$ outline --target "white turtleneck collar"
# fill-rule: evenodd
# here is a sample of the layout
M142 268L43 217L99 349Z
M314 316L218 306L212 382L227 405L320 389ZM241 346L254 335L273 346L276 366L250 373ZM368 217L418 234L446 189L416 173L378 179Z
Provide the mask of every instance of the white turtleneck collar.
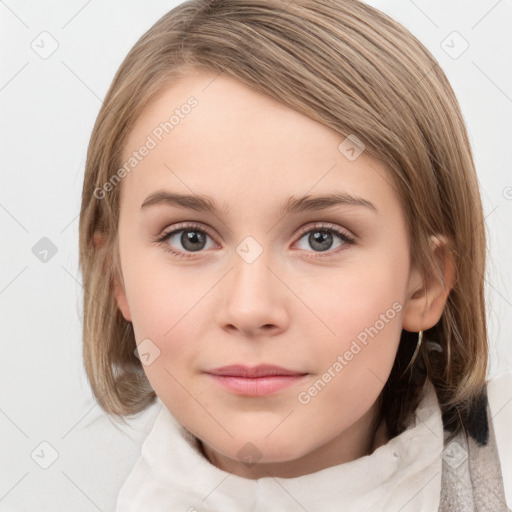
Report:
M430 512L438 509L440 499L444 432L439 404L432 384L427 379L424 395L416 411L414 419L405 431L378 448L371 455L295 478L264 477L257 480L239 477L216 467L201 454L191 434L183 428L159 400L161 408L152 430L142 446L142 454L119 492L116 512L200 512L205 511L228 512L259 512L275 510L288 512L328 512L332 511L357 512L380 510L386 512Z

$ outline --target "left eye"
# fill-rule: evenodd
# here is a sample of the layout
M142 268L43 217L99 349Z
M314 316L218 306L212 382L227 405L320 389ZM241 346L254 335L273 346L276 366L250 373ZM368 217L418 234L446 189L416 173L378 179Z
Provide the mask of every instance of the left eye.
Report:
M299 240L298 244L303 240L316 252L325 252L333 249L332 245L337 238L339 243L334 249L353 243L353 239L349 237L346 233L334 228L329 228L322 227L318 228L310 229L303 234ZM307 251L308 247L298 247ZM331 252L336 252L335 250Z

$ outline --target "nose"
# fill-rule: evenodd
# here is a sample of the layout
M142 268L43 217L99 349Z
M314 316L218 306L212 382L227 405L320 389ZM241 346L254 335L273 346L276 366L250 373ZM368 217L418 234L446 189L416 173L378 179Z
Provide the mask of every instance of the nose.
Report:
M290 292L283 283L283 276L279 276L264 252L256 260L250 263L235 253L233 257L233 268L224 279L220 291L222 297L217 314L218 325L223 329L233 333L237 332L249 337L276 335L288 328L289 316L288 308Z

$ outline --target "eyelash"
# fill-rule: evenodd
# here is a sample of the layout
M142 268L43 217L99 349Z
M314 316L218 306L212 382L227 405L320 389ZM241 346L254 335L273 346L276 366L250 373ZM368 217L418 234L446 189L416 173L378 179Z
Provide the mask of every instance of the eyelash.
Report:
M188 259L194 256L194 252L186 253L175 250L166 243L168 239L177 233L183 231L198 231L210 236L213 240L214 238L209 229L202 225L191 223L183 223L172 226L172 229L165 232L154 241L162 246L164 250L180 258ZM312 258L325 258L333 255L345 250L345 246L354 244L355 240L344 231L339 229L335 224L316 223L314 226L309 225L300 229L298 235L298 241L306 234L313 231L323 231L333 233L345 243L341 246L333 251L325 251L327 255L325 257L321 252Z

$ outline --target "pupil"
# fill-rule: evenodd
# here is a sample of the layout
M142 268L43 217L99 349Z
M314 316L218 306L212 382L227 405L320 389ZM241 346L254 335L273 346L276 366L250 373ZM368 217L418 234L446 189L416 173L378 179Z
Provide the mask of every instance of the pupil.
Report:
M311 233L309 242L313 248L317 248L318 250L323 251L329 249L332 242L332 234L328 232L324 231L317 231ZM325 245L326 240L329 242Z
M183 231L181 238L181 242L183 246L188 250L192 251L196 251L202 249L205 244L205 236L198 231Z

